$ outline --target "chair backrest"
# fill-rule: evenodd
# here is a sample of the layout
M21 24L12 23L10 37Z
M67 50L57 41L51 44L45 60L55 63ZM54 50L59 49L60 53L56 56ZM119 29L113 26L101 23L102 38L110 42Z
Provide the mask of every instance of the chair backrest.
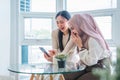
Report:
M16 80L14 78L10 76L6 76L0 75L0 80Z

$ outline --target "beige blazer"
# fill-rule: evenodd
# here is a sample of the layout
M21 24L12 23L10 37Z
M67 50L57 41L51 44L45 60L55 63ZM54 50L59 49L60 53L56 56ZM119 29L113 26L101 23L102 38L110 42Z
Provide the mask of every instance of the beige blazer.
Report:
M63 46L64 48L63 53L68 53L66 54L70 53L73 53L73 51L75 47L75 45L71 39L71 37L69 41L68 40L68 39L69 35L69 34L65 36L63 36L63 40L62 43L63 41ZM53 30L52 33L52 48L57 50L59 54L60 51L58 39L58 33L59 29L55 29L57 30ZM66 42L68 41L68 43Z

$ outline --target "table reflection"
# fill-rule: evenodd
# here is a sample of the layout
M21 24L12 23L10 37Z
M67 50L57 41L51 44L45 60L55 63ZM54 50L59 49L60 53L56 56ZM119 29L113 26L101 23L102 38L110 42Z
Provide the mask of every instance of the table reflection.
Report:
M53 74L62 74L75 72L80 71L84 69L84 67L80 67L79 70L76 65L72 63L68 63L70 62L66 63L65 68L58 68L58 65L56 64L50 63L46 63L32 64L26 64L16 65L12 65L7 69L10 71L15 73L28 74L32 74L32 78L29 80L33 80L33 78L35 74L39 75L50 74L50 76Z

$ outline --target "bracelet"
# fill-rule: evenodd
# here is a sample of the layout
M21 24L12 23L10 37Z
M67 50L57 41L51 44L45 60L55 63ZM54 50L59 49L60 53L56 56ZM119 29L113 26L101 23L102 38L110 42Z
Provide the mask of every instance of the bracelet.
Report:
M83 51L85 48L82 47L79 51Z
M85 48L82 47L80 48L77 47L77 51L80 52L78 51L83 51Z

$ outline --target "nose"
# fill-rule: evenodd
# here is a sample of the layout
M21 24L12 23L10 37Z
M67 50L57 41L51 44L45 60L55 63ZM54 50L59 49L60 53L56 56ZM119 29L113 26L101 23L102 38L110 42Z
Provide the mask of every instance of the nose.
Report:
M58 26L59 28L62 27L62 24L59 23Z

